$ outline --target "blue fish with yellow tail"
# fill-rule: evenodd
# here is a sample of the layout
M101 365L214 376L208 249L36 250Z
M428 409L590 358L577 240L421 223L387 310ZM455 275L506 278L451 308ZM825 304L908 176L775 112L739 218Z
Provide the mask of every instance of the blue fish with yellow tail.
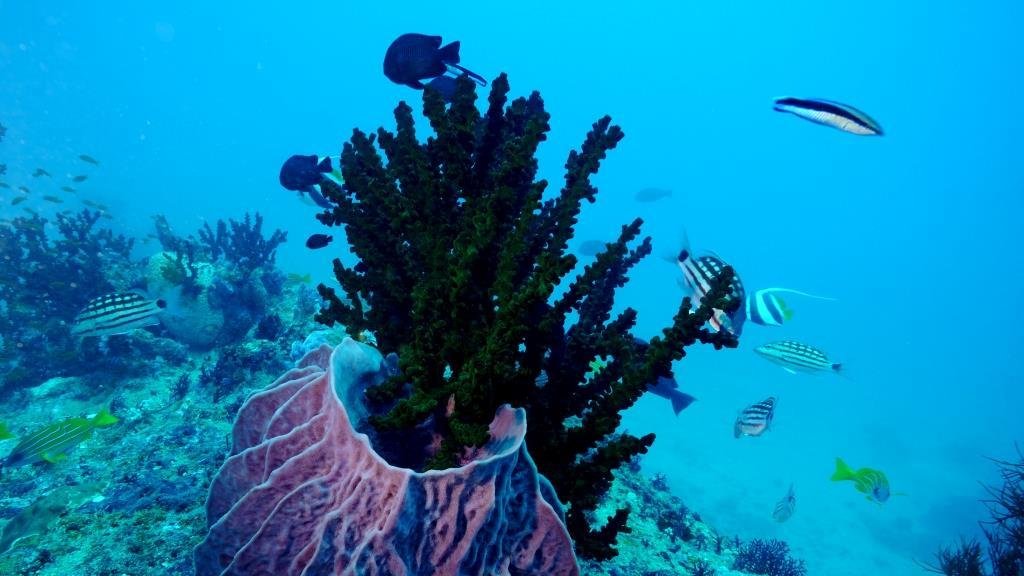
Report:
M53 463L63 460L71 449L91 437L95 429L108 427L118 423L118 419L105 408L98 413L89 418L75 417L44 427L21 439L8 456L0 462L0 468L25 465L43 461Z
M782 97L775 99L773 110L792 114L815 123L835 128L852 134L870 136L881 136L885 133L879 123L862 111L849 105L823 99L807 98Z
M853 481L856 490L865 494L867 499L880 504L885 502L892 496L888 479L882 471L866 467L854 470L840 458L836 458L836 469L831 478L833 482L844 481Z
M744 313L747 320L757 324L771 326L780 326L786 321L793 317L793 313L779 295L783 293L794 294L816 299L834 301L834 298L824 297L786 288L773 287L759 290L747 295L744 307Z

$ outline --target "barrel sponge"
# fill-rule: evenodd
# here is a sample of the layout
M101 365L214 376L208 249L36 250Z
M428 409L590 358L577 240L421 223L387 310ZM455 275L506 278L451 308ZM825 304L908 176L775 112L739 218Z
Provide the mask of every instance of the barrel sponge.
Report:
M196 575L546 575L579 575L572 544L564 525L561 507L545 479L539 475L525 447L526 412L505 405L499 408L489 428L490 440L471 460L458 467L421 473L387 464L372 448L367 437L354 431L346 408L339 399L380 368L380 355L370 347L347 338L335 349L325 346L309 352L302 361L267 388L248 399L235 419L232 451L213 480L207 502L208 534L194 553Z

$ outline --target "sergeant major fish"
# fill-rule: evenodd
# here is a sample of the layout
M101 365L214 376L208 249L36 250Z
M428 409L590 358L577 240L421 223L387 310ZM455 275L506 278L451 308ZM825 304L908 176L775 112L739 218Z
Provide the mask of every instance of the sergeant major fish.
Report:
M687 246L677 254L676 261L683 274L683 280L688 288L692 290L696 299L695 306L710 293L713 285L719 281L727 264L717 255L710 253L695 257L689 250ZM715 331L724 331L738 337L742 331L744 319L743 303L745 299L745 290L739 276L734 272L726 297L728 302L724 309L715 308L709 323Z
M808 345L792 340L782 340L769 343L755 348L755 352L766 359L781 366L787 371L791 373L798 371L809 373L830 372L839 372L842 367L841 363L833 362L823 351Z
M168 305L163 299L150 300L135 292L106 294L94 299L76 316L71 331L72 335L79 339L91 336L102 336L128 333L136 329L160 323L158 316Z
M770 428L774 415L775 403L776 399L772 396L762 401L751 405L743 409L738 415L734 424L734 437L739 438L743 436L747 436L756 437L760 436Z

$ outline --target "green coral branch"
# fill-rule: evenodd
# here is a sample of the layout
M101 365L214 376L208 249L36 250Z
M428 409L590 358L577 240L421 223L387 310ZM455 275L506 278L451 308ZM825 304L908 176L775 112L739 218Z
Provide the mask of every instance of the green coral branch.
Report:
M358 263L349 268L336 259L333 268L344 295L325 285L317 287L326 303L316 318L325 324L343 323L349 331L372 330L381 348L399 352L402 374L367 391L367 400L379 410L369 419L376 430L392 432L429 427L440 439L440 449L421 463L431 468L453 465L464 447L483 444L496 408L506 403L527 408L529 415L528 441L534 460L569 506L567 523L581 553L598 559L613 556L616 535L627 528L628 511L621 511L599 531L589 528L588 516L610 484L612 469L647 450L654 438L618 433L621 411L631 406L657 377L671 375L671 363L683 357L685 347L698 342L735 347L735 338L702 328L727 293L731 269L695 311L685 299L669 328L647 345L631 335L637 313L629 308L611 319L615 290L624 285L633 266L651 252L650 238L640 238L641 220L624 225L618 239L571 281L558 299L552 296L578 263L567 250L584 202L595 202L597 191L590 180L624 135L606 116L595 123L579 150L568 154L563 188L552 198L544 199L547 182L537 177L536 153L551 126L539 94L509 101L505 75L493 81L486 112L480 115L472 82L460 80L450 106L433 90L424 91L423 111L434 134L423 141L416 134L411 108L403 103L395 109L396 130L368 135L356 129L340 153L344 187L326 181L321 190L335 205L317 216L323 224L343 226ZM611 357L611 364L595 375L587 376L594 357Z

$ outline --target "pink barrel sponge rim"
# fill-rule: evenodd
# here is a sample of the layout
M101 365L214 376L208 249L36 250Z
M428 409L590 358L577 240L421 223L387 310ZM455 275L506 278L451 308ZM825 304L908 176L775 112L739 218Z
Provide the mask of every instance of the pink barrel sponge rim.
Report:
M212 482L207 502L208 535L194 552L196 576L219 575L395 575L522 575L577 576L579 571L570 540L549 484L538 474L525 446L526 418L524 410L501 406L490 426L491 442L475 452L472 460L457 468L419 472L390 465L373 450L367 436L356 432L339 397L352 398L351 389L382 366L379 352L348 338L334 350L327 346L311 351L291 370L242 405L233 427L233 449Z

